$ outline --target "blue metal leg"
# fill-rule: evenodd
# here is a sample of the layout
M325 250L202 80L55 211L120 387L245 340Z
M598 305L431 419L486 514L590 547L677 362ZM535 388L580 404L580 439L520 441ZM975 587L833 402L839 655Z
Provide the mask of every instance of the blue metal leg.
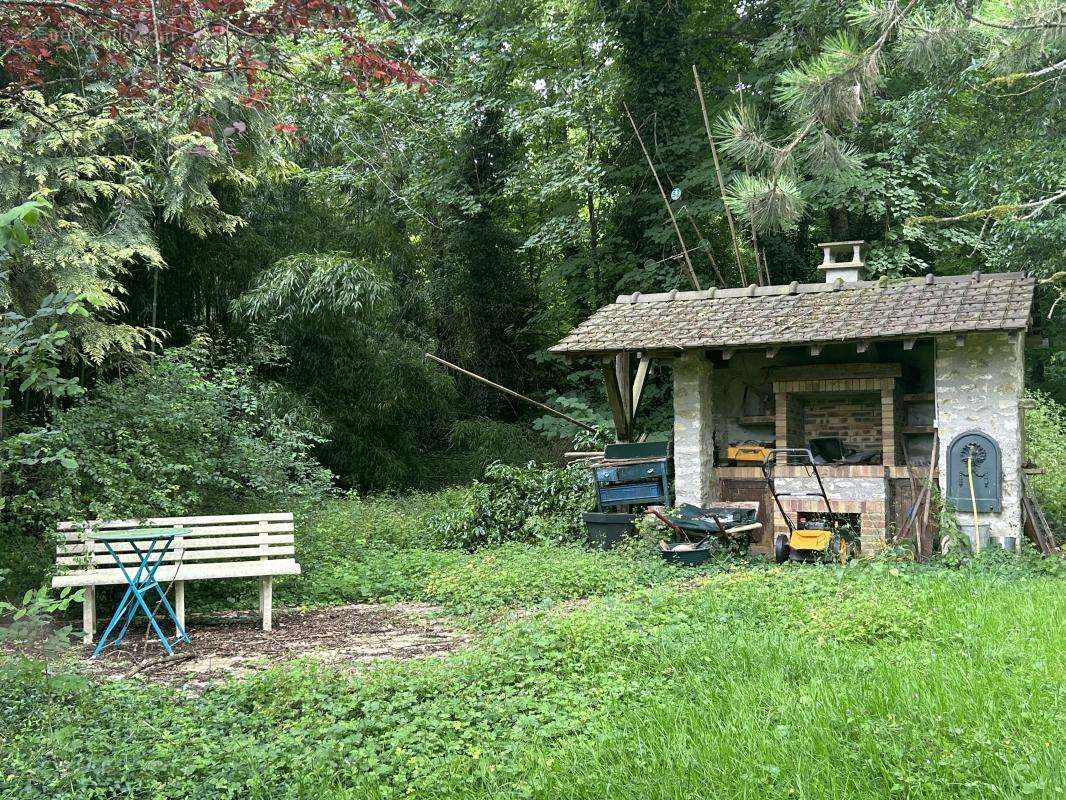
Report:
M174 623L178 634L173 641L191 641L184 629L178 622L174 611L155 577L156 572L170 549L173 540L171 536L152 540L147 549L141 550L136 541L130 540L131 548L138 558L138 567L132 577L122 562L121 557L106 540L104 544L115 561L127 582L128 587L113 616L93 653L93 659L106 647L120 645L139 608L143 612L167 654L173 655L171 643L163 632L143 596L154 590L158 596L167 614ZM122 624L116 636L109 643L113 630ZM165 542L157 553L156 546L159 541Z
M129 612L129 617L123 626L120 636L124 635L126 627L128 627L129 622L136 607L132 602L131 597L134 591L132 585L127 589L117 608L94 650L92 656L93 659L103 650L112 631Z
M180 641L191 642L183 627L177 619L177 615L157 581L152 584L161 602L170 618L174 622L177 634L174 641Z

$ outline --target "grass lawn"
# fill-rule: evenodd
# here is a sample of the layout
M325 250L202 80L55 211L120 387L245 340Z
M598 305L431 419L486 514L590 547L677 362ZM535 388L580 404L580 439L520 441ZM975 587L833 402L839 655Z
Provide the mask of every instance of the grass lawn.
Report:
M124 681L101 685L30 662L0 661L0 798L615 798L1062 798L1065 775L1063 684L1066 679L1066 598L1061 577L1005 563L936 568L878 562L836 566L725 564L701 574L670 569L635 554L590 554L571 547L513 545L474 554L440 551L417 538L425 505L388 505L347 502L327 508L308 529L308 538L323 545L306 564L307 574L280 592L289 602L333 602L374 597L432 599L481 632L476 643L444 659L380 664L351 675L300 662L215 686L198 696ZM532 607L530 615L503 623L490 621L486 611L502 604ZM555 602L583 595L594 599L575 608Z

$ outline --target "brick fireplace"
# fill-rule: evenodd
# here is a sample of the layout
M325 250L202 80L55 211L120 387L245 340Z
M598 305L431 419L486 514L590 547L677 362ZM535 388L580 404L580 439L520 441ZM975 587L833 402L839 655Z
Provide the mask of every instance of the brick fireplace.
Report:
M775 438L777 447L807 447L811 438L837 436L847 446L855 450L876 449L882 450L881 463L888 466L897 465L896 383L902 372L899 364L845 364L819 367L787 367L768 370L775 398Z

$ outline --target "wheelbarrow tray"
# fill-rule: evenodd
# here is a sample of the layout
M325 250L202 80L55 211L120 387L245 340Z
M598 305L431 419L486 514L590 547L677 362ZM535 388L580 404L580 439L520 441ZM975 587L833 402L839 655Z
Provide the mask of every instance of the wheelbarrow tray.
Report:
M755 522L756 511L752 509L741 509L729 507L701 507L690 504L682 504L677 510L677 514L665 514L670 522L690 534L705 536L719 534L729 534L731 530L744 526L746 530L750 530L747 526Z
M679 564L694 566L704 563L710 556L712 549L710 540L706 539L698 543L668 542L663 541L659 543L660 555L666 563Z

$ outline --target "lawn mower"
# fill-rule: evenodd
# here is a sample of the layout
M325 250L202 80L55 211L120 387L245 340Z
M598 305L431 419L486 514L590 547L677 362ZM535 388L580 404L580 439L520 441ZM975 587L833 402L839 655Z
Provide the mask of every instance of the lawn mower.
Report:
M774 448L767 453L762 465L764 478L789 532L778 534L774 540L774 557L777 564L787 560L808 562L838 560L845 563L855 547L844 538L843 523L834 512L826 492L811 450L804 448ZM814 477L818 492L781 493L777 491L775 483L775 468L779 466L800 466L806 468L808 477ZM785 510L781 501L782 497L807 497L820 498L826 507L826 516L802 517L797 511L795 523Z

